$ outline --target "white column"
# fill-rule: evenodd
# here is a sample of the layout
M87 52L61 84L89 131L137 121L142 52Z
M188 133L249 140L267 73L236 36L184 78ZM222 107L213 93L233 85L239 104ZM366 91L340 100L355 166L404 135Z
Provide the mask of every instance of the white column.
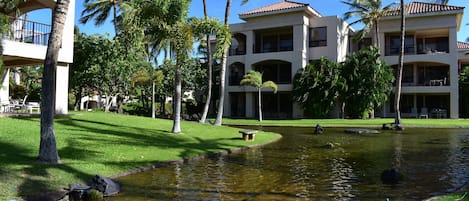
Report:
M0 88L0 103L8 103L9 101L9 79L10 69L8 68L4 68L4 72L1 72L0 75L0 79L1 83Z
M246 92L246 117L255 117L254 110L254 104L255 104L254 102L253 93L249 92Z
M249 54L253 54L254 39L255 35L254 37L254 31L250 30L251 31L241 32L246 35L246 52L247 56Z
M63 115L68 114L68 94L69 74L69 67L68 65L66 66L57 66L56 84L55 93L56 91L55 100L55 110L56 114Z
M454 119L459 118L459 97L458 68L458 61L457 40L457 32L456 28L450 28L449 38L450 44L450 54L451 56L450 71L450 118Z

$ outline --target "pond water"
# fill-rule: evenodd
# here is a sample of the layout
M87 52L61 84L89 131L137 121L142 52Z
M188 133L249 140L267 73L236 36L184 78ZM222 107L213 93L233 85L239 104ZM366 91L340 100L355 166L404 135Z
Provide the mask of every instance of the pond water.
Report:
M280 141L258 148L231 155L193 161L186 164L178 164L124 177L118 179L124 186L119 196L108 199L117 201L152 200L350 200L408 200L419 200L444 193L456 189L469 179L469 130L455 129L407 129L400 134L389 132L378 134L345 134L341 128L326 128L324 135L313 135L313 128L272 127L264 127L263 130L280 133L284 136ZM395 165L403 175L402 181L396 185L381 184L380 176L382 171ZM336 148L332 149L322 147L329 142L336 143Z

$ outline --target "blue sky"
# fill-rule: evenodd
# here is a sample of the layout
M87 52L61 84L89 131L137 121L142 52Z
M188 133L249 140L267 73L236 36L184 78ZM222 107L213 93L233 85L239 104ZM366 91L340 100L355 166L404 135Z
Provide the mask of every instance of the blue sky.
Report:
M338 0L295 0L295 1L307 3L325 16L335 15L342 16L349 8ZM92 22L85 25L79 23L78 20L83 9L83 0L76 0L75 19L76 24L78 25L81 31L91 35L96 33L101 34L109 33L113 36L113 27L110 21L101 26L96 27ZM241 0L233 0L231 12L230 23L238 23L243 21L238 18L238 13L257 8L277 2L282 0L250 0L246 5L240 6ZM466 7L462 25L460 30L458 33L458 41L465 41L469 36L469 25L465 25L469 23L469 0L449 0L449 5L463 6ZM207 0L209 15L223 20L226 1L224 0ZM193 0L190 6L189 16L199 17L203 16L203 11L202 0ZM31 19L41 19L41 22L50 24L50 11L41 10L31 14ZM387 5L393 2L398 2L391 0L383 0L383 4ZM422 2L427 0L418 0ZM409 0L405 2L410 2Z

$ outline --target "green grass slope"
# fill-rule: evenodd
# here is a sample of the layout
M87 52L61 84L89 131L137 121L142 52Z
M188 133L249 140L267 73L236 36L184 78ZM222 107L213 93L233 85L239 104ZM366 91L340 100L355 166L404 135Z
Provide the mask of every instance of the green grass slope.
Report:
M40 136L39 118L0 118L0 199L39 194L44 192L55 191L67 186L68 183L83 183L96 174L107 176L117 175L136 168L159 162L188 158L203 154L218 152L225 150L265 143L272 141L281 136L277 134L263 132L257 133L255 142L248 142L241 140L239 129L227 127L219 127L191 122L182 122L182 134L173 134L169 132L172 127L172 121L167 120L102 113L83 112L85 113L75 113L67 117L55 118L55 131L58 149L62 163L57 165L35 164L38 153Z

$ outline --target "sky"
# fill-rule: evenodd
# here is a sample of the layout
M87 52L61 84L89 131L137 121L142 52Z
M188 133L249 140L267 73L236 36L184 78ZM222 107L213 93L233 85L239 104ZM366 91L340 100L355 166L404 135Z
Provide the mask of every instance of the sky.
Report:
M342 17L344 13L348 11L349 7L341 2L340 0L293 0L298 2L307 3L319 12L324 16L336 15ZM103 25L99 26L96 26L91 22L84 24L79 23L78 21L84 8L83 3L84 0L76 0L75 17L75 24L79 27L81 32L85 32L87 34L104 34L108 33L112 36L114 33L112 24L110 20ZM243 22L238 16L239 13L282 1L284 0L251 0L247 3L241 6L241 0L232 0L232 6L230 19L230 23L238 23ZM469 36L469 25L469 0L449 0L448 5L462 6L466 7L461 28L458 34L458 41L465 41ZM224 12L226 1L224 0L207 0L208 10L209 16L218 18L222 21L224 17ZM202 0L193 0L190 6L189 15L191 17L203 17L203 9ZM30 19L41 19L41 22L50 24L50 11L42 10L32 13ZM387 5L399 1L391 0L383 0L383 5ZM414 0L417 1L428 1L426 0ZM411 2L410 0L406 0L405 2ZM353 27L357 29L361 27Z

